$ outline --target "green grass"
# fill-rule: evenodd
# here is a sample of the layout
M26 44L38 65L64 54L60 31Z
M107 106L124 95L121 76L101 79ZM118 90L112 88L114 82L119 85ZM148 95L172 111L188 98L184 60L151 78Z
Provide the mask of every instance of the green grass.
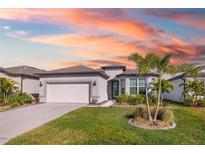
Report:
M110 108L82 108L69 113L61 117L31 131L10 140L7 144L113 144L171 144L205 144L205 109L181 108L175 108L174 111L175 117L175 121L177 125L176 129L170 130L147 130L136 128L132 126L127 123L128 116L132 114L135 108L131 107L112 107Z

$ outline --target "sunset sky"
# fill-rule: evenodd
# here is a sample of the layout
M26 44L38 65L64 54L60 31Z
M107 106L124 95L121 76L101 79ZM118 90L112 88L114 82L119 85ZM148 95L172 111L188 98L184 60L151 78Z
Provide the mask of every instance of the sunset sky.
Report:
M173 53L172 63L196 63L205 64L205 9L0 9L0 63L1 67L7 67L19 65L27 65L49 70L81 64L96 68L104 65L119 64L123 64L129 67L134 67L133 63L126 59L132 53L136 52L142 55L145 55L150 52L154 52L161 56L167 53Z

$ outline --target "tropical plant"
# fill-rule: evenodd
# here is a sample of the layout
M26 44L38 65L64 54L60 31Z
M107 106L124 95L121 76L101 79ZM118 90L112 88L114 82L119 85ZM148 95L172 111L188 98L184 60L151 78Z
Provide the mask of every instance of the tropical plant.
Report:
M0 77L0 92L3 96L3 99L4 103L8 103L8 100L12 93L14 93L18 91L19 91L19 89L18 84L14 81L10 79L4 77Z
M149 103L155 105L157 101L157 99L156 95L152 95L154 94L150 95L149 96Z
M141 104L144 103L144 97L141 95L129 95L128 99L128 103L131 105Z
M161 121L158 121L158 126L160 126L164 127L172 125L174 121L174 115L172 111L168 109L162 108L159 109L158 118ZM137 120L141 118L145 119L148 119L148 114L145 108L141 107L137 107L133 114L133 120L135 121L139 121ZM151 109L151 114L153 115L155 111L153 107Z
M129 95L125 94L121 94L117 96L117 100L118 104L121 104L129 102L128 101L128 99Z
M204 82L196 79L194 80L189 80L185 83L183 83L179 85L180 87L183 86L184 88L184 90L183 95L186 97L184 98L188 97L191 97L192 103L192 105L197 105L197 101L199 100L200 96L201 96L205 95L205 86Z
M143 57L137 53L135 53L129 56L129 60L132 60L136 64L138 68L138 73L137 71L136 70L136 74L139 73L142 76L146 75L146 74L152 70L154 65L153 65L155 61L155 57L156 57L154 53L150 53L148 54L144 57ZM146 82L145 88L146 98L146 103L149 119L149 120L152 124L153 119L151 115L151 113L150 108L148 94L149 86Z
M163 79L161 81L161 105L163 101L163 94L165 93L169 93L174 90L174 86L170 81ZM152 83L151 82L152 87L152 91L158 91L159 87L159 80L156 81Z
M198 100L198 105L203 106L204 108L205 104L205 98Z
M133 105L140 104L144 103L144 96L142 95L132 95L122 94L118 96L117 99L118 104L128 104Z
M155 68L156 72L159 74L158 81L159 82L158 85L158 90L157 94L158 94L157 100L156 109L154 116L154 123L157 119L157 117L159 109L161 102L162 85L162 79L164 74L175 74L178 70L179 69L175 66L170 64L171 54L168 54L163 57L162 58L153 53L152 59L154 60L152 62L153 66L151 67Z
M28 104L32 103L33 99L31 96L26 93L14 93L16 94L12 94L9 98L9 103L11 107L14 107L26 104Z

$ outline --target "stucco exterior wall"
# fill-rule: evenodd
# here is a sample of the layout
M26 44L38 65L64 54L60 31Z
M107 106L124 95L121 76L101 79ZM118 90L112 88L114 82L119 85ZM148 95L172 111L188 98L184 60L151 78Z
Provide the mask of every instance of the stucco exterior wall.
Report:
M98 81L98 86L99 84L98 89L98 95L100 96L98 102L102 102L106 100L108 100L108 96L107 87L108 83L107 80L106 80L102 78L98 77L99 78Z
M0 77L5 77L13 80L18 83L18 86L20 90L21 84L21 77L15 77L6 75L8 74L0 73Z
M201 72L205 72L205 69L202 69Z
M115 69L111 69L109 70L105 70L105 73L109 75L110 76L109 80L115 78L116 76L117 75L123 73L123 70L121 69L113 70Z
M38 94L39 92L39 80L37 79L33 79L24 77L23 80L23 85L22 89L23 87L22 91L27 93L30 94ZM1 78L2 77L5 77L13 80L17 82L19 86L19 90L20 90L21 84L21 78L20 76L14 77L16 76L9 76L3 73L0 73Z
M15 81L20 85L21 83L21 77L20 76L16 77L12 76L8 76L7 74L1 73L0 74L1 77L5 77L11 79Z
M173 86L174 84L174 90L169 93L164 93L164 99L173 100L171 101L181 102L183 101L182 94L184 89L183 86L181 87L178 86L185 81L181 80L183 79L179 79L172 81Z
M93 86L93 84L91 84L91 89L90 93L91 97L91 101L93 99L97 99L99 103L108 99L107 96L107 83L106 79L103 78L99 76L95 76L77 77L65 77L67 76L59 77L54 77L50 76L52 77L45 77L47 78L41 77L40 80L41 84L42 82L42 86L40 88L40 92L39 90L40 96L40 101L42 102L46 102L46 82L88 82L93 83L94 81L96 82L96 86ZM79 93L80 95L80 92Z
M25 92L31 94L39 94L39 85L40 81L36 79L37 80L33 79L25 78L23 80L23 92Z

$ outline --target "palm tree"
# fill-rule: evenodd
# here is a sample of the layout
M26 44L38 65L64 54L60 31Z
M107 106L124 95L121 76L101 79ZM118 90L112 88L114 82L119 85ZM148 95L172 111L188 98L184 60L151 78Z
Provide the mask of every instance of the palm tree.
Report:
M157 95L158 93L156 108L154 116L154 121L153 119L154 123L157 119L157 117L160 105L161 100L162 86L161 87L162 83L162 78L164 74L175 74L177 71L177 67L173 65L170 64L171 54L168 54L163 57L162 58L158 56L154 53L152 53L152 60L153 58L152 64L153 66L152 67L156 69L156 70L159 75L158 79L159 81L158 91Z
M174 90L174 86L171 82L164 79L162 79L161 82L161 105L163 101L163 93L169 93ZM155 82L151 83L152 87L153 92L154 91L158 91L159 87L159 80L158 80Z
M20 89L19 88L16 82L10 79L4 77L0 77L0 93L2 93L4 101L4 103L8 103L8 100L11 94L16 92Z
M152 53L151 53L147 55L143 58L142 56L137 53L135 53L129 56L129 60L131 60L136 63L136 64L138 68L138 73L143 76L144 76L149 72L151 71L154 65L153 65L155 61L155 55ZM151 115L150 106L149 104L148 91L149 88L147 82L145 86L146 88L145 87L146 99L146 104L149 117L149 120L152 124L153 119Z
M187 96L191 96L192 100L192 105L196 105L197 103L198 97L204 95L205 93L205 87L204 82L194 79L196 80L191 81L193 80L189 80L187 83L183 83L179 85L181 87L182 86L186 87L184 89L183 95Z
M186 74L192 75L190 76L193 77L193 80L189 80L188 82L180 84L179 87L183 86L184 88L184 92L183 90L182 97L183 95L185 99L186 96L190 96L191 93L192 102L193 100L193 105L195 104L199 95L204 95L205 92L204 87L205 86L204 83L199 80L197 80L197 77L199 77L200 71L200 69L199 68L194 66L195 65L191 65L187 64L188 65L184 65L180 67L179 68L180 71L183 72L184 76Z

